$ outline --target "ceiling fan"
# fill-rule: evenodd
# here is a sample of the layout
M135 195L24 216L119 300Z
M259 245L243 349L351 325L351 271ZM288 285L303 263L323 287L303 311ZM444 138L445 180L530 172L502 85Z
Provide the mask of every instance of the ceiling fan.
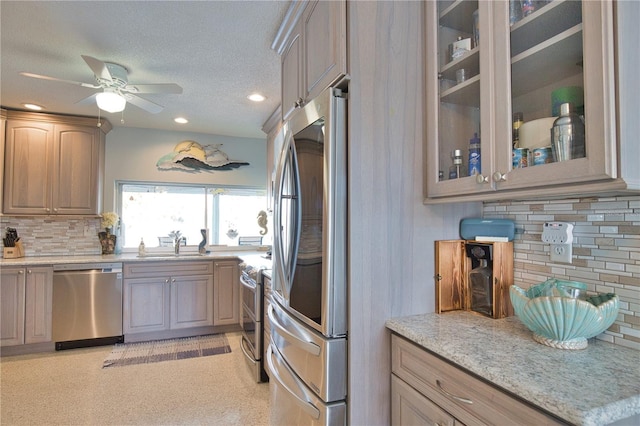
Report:
M108 112L122 112L128 102L148 112L155 114L160 112L165 107L138 96L138 94L182 94L183 88L174 83L152 84L129 84L127 69L120 65L108 62L104 62L87 55L80 55L95 74L96 84L79 82L26 72L20 72L23 76L72 84L95 89L102 89L102 92L96 93L78 102L79 103L88 103L95 100L99 108Z

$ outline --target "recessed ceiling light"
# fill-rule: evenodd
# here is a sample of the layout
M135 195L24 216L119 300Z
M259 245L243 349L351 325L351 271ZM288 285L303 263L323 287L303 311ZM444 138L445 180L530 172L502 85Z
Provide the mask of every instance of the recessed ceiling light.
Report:
M188 120L186 118L182 117L177 117L173 120L177 123L180 124L184 124L188 123Z
M258 93L256 93L249 95L247 98L252 101L257 102L261 102L265 100L266 98L266 97Z
M30 103L26 103L22 105L27 109L39 111L43 109L43 107L39 105Z

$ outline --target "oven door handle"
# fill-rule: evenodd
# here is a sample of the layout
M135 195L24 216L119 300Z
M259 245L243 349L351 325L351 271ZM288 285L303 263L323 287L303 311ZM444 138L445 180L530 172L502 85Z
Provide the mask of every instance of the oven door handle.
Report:
M278 370L274 365L272 358L277 355L273 353L274 352L270 344L267 353L267 363L270 373L270 377L274 379L278 384L284 388L301 408L309 415L316 420L320 419L320 410L309 401L302 398L288 386L284 382L280 376ZM304 389L304 385L297 379L293 373L289 372L290 375L297 385L301 393L305 394Z
M253 284L253 283L246 280L243 275L240 275L240 281L242 285L250 290L255 293L257 289L257 284Z
M243 352L245 357L253 364L257 364L257 361L246 351L245 346L245 341L248 345L249 343L247 340L243 334L241 338L240 346L242 351Z
M268 311L268 317L272 326L274 326L278 329L278 333L288 342L293 345L298 347L315 356L320 356L321 348L313 342L302 340L301 336L297 336L285 328L279 321L273 313L274 307L270 304Z

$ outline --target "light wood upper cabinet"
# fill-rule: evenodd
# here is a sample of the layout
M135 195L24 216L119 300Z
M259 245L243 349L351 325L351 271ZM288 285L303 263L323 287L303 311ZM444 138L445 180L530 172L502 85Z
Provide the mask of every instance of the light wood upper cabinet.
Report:
M281 106L278 106L273 112L267 121L262 125L262 131L267 134L267 161L266 166L267 174L266 178L267 194L267 210L272 213L274 206L274 198L276 170L277 164L284 140L284 135L282 131L282 117Z
M330 86L347 72L346 49L346 1L320 1L316 0L309 3L304 11L303 18L304 42L304 66L305 100L311 100L321 93L324 89Z
M282 54L282 69L281 76L282 80L281 84L282 98L282 113L283 119L288 118L295 109L303 105L305 97L304 96L303 60L302 21L298 21L294 28L285 50Z
M617 134L617 126L626 126L616 109L616 79L614 39L613 7L610 1L585 1L555 0L545 4L537 2L538 10L510 25L509 1L486 2L471 0L458 0L453 2L426 2L426 118L427 128L426 151L425 202L438 202L569 195L640 189L636 170L621 168L619 158L638 154L638 148ZM542 133L546 140L531 148L527 168L513 166L512 114L522 112L526 123L553 116L553 92L564 87L577 87L584 93L583 101L578 101L578 112L583 113L579 104L583 102L586 156L565 161L534 165L533 149L551 145L550 129L544 128ZM477 132L481 142L481 170L479 175L468 174L469 142ZM450 179L449 170L452 163L452 151L462 150L464 177ZM459 38L471 38L471 50L457 58L452 58L448 47ZM474 11L477 15L480 42L474 43ZM461 69L465 74L465 81L455 80Z
M10 112L6 125L4 190L3 209L5 214L24 215L97 215L100 211L104 154L105 132L111 127L105 126L97 127L93 119L79 119L27 113Z
M326 88L334 84L347 74L346 23L346 1L316 1L293 1L274 43L274 48L281 55L282 65L282 116L285 121L294 111L319 94Z

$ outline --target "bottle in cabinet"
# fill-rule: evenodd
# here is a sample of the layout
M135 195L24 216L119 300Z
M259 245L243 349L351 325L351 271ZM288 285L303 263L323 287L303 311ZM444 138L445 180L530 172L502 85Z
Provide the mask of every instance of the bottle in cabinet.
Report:
M609 184L616 184L615 86L614 82L612 5L608 2L555 0L549 3L537 3L533 12L510 26L509 11L510 2L464 1L425 3L427 55L432 54L425 63L427 98L427 141L426 202L502 199L500 191L507 190L512 198L534 194L542 187L556 194L575 194L586 186L609 179ZM518 132L518 147L534 150L551 148L551 124L544 131L544 139L531 146L523 146L523 131L539 120L553 123L553 93L574 86L584 91L585 136L585 156L561 163L540 162L525 168L513 168L513 114L521 112L525 118ZM479 128L483 129L482 142L481 174L456 180L446 179L446 171L451 164L451 153L456 149L466 150L465 142ZM465 37L473 33L473 12L478 9L478 27L482 37L479 44L461 58L446 63L447 46L459 36ZM470 78L459 84L455 84L455 70L465 68ZM445 169L445 180L438 181L438 170Z

